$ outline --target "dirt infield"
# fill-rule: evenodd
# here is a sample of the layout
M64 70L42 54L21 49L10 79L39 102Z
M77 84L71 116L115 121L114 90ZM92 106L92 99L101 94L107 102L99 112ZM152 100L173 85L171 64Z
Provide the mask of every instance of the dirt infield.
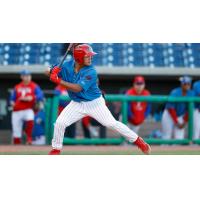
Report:
M102 146L88 146L79 145L75 146L64 146L62 153L64 155L139 155L141 154L139 150L135 147L130 145L128 146L110 146L106 145ZM28 146L22 145L18 146L8 145L1 145L0 148L0 155L47 155L49 151L52 148L49 146ZM155 155L200 155L200 146L178 146L172 145L174 146L168 146L164 145L166 146L152 146L152 154Z

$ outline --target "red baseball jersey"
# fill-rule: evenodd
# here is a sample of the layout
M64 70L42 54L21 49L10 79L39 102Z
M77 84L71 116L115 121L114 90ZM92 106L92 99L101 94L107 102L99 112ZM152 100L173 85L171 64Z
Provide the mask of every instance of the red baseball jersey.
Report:
M37 84L31 81L28 85L26 85L22 82L16 85L12 94L10 100L15 102L14 108L13 109L14 111L18 111L28 109L33 109L34 105L37 99L38 100L39 100L43 98L43 94L41 90ZM32 97L32 101L25 101L19 99L27 96L31 96Z
M145 114L147 110L148 104L149 103L143 102L130 102L129 106L129 110L130 114L129 117L129 122L135 125L140 125L145 119ZM144 89L141 94L138 95L136 92L137 91L133 88L132 88L128 90L126 94L128 95L137 96L149 96L150 94L150 92L148 90Z

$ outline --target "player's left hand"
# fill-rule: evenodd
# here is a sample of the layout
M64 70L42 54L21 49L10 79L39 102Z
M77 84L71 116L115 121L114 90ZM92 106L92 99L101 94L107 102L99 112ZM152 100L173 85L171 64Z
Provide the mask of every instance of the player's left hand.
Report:
M61 70L61 68L60 68L56 66L57 67L54 67L50 73L50 80L55 83L58 84L60 84L61 80L62 79L58 77L58 75Z
M49 77L51 72L51 68L49 66L44 72L45 75Z
M58 68L61 70L60 68L57 66L56 65L52 65L52 66L47 68L47 69L44 71L44 73L46 76L50 76L52 74L52 72L54 72L59 69ZM58 72L59 73L60 71ZM55 68L57 68L55 69ZM54 70L54 71L53 71Z

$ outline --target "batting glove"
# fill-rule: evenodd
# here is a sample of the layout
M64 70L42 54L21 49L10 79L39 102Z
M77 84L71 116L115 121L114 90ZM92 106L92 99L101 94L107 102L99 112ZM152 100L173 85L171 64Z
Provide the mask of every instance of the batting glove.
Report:
M53 64L55 65L52 65L48 68L50 68L50 75L52 71L56 66L57 68L57 64Z
M57 74L51 74L50 76L50 80L55 83L59 85L61 82L61 78L59 78Z
M51 72L49 73L54 74L58 75L61 70L61 68L57 66L56 66L53 68L52 68Z

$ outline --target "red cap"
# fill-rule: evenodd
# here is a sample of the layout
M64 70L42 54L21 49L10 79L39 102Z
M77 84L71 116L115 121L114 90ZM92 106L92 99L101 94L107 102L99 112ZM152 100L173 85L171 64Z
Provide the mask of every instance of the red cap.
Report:
M136 76L133 81L135 83L145 83L145 80L143 76Z

